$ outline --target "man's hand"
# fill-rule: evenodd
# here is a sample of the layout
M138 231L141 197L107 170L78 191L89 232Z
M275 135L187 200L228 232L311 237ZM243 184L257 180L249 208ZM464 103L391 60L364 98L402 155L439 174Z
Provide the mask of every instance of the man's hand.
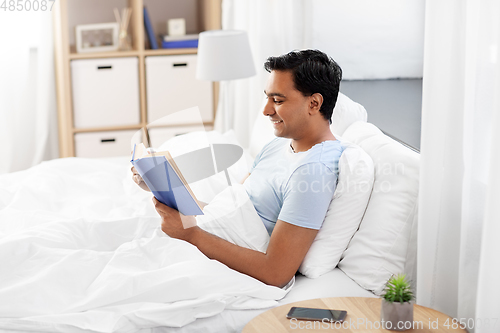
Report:
M180 213L176 210L163 204L153 197L153 202L156 210L160 216L162 220L161 228L163 232L164 232L171 237L183 240L190 242L192 237L196 231L196 220L195 216L186 216Z
M150 190L144 181L135 168L136 167L132 167L131 170L133 174L132 177L133 181L141 188L146 191L149 191L150 193Z

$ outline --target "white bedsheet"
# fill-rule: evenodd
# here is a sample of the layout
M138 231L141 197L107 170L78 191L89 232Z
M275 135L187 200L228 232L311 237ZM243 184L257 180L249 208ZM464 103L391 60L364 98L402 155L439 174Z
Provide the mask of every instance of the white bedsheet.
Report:
M0 329L6 329L45 332L126 332L161 326L183 326L199 318L213 316L227 309L256 309L274 306L288 291L266 285L248 276L239 273L214 260L210 260L193 246L185 242L169 238L159 228L160 221L151 203L151 194L139 190L130 180L128 162L69 158L44 163L32 169L0 177Z
M299 274L296 278L295 285L285 297L278 302L281 305L304 300L320 298L335 297L377 297L377 296L361 287L338 268L337 268L315 279L311 279ZM207 333L233 333L240 332L250 320L269 309L253 309L251 310L226 310L221 313L211 317L203 318L180 328L163 327L159 327L149 330L144 330L140 333L196 333L200 332Z

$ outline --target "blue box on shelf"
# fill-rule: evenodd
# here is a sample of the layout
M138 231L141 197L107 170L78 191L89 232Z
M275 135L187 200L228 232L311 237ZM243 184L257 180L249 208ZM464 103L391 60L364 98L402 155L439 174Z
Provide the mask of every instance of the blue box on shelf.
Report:
M162 48L197 48L198 46L198 39L193 39L191 40L185 40L167 41L163 40L162 43Z

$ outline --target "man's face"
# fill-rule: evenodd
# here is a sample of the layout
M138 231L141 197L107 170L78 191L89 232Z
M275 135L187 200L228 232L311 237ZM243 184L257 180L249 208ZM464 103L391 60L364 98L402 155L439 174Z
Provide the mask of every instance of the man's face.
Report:
M265 91L264 91L268 98L265 106L263 112L273 122L274 134L279 137L291 138L296 140L301 138L307 123L310 103L308 96L305 96L295 88L291 71L277 71L273 70L270 74Z

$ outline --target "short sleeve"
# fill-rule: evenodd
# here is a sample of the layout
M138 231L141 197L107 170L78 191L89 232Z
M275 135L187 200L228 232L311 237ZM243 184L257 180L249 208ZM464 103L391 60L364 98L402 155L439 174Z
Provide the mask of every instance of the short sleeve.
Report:
M257 155L254 160L250 169L250 173L252 173L252 172L257 165L261 159L265 151L269 149L269 147L277 142L275 137L275 139L266 144Z
M262 155L263 150L261 150L257 155L253 162L251 167L250 169L250 173L252 173L255 167L256 167L260 160Z
M320 162L315 162L303 165L294 171L289 180L285 185L282 208L278 217L282 221L302 227L320 230L337 185L337 173L329 168L324 164Z

